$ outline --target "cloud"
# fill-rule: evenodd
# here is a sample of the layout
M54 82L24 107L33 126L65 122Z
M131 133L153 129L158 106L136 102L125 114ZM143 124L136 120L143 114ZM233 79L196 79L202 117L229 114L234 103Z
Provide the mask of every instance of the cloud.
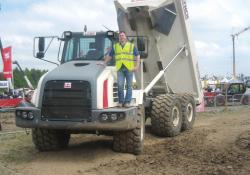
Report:
M216 56L221 49L219 45L215 43L207 43L200 41L195 41L195 45L199 55L202 55L203 57L210 58Z
M231 34L241 31L244 27L250 26L250 20L248 12L249 11L250 1L240 0L236 1L230 0L204 0L200 1L194 0L187 0L190 17L191 26L193 33L193 37L195 41L195 45L198 57L200 67L200 71L202 74L211 73L217 73L223 75L227 74L232 73L232 39ZM250 57L249 48L250 34L250 30L242 34L236 40L236 55L237 61L238 73L242 73L250 75L250 69L246 68L246 64L250 65L250 62L245 59Z
M19 46L19 48L30 46L30 44L32 44L31 40L30 40L31 38L26 36L13 34L8 34L4 36L4 37L8 38L4 40L6 41L5 44L6 45L11 45L9 44L14 43Z
M117 24L113 21L116 21L116 15L114 5L108 4L111 3L107 0L83 1L71 0L73 1L61 0L56 0L52 1L46 0L48 1L42 1L39 3L32 4L29 9L30 9L31 13L38 17L38 19L45 19L54 23L54 31L56 31L63 26L66 31L66 26L70 30L83 30L84 25L88 26L90 30L94 30L96 31L105 29L101 26L104 24L112 28L117 29Z
M241 28L248 24L249 26L249 20L247 12L250 5L250 2L242 0L235 1L233 0L204 0L200 1L194 0L187 0L189 1L188 6L190 10L191 18L192 22L195 23L200 23L200 25L204 24L206 26L210 25L210 28L215 28L219 29L229 27Z
M0 16L1 25L0 30L0 35L4 46L11 45L13 46L13 53L14 59L20 59L20 64L30 68L35 66L44 69L43 64L30 64L34 62L33 55L33 39L35 36L54 35L60 36L62 32L66 30L79 31L83 31L84 25L87 25L89 31L94 31L107 30L102 26L104 25L112 29L117 30L115 9L113 3L109 0L98 0L88 1L70 0L72 1L64 0L54 0L36 1L32 0L22 1L13 0L5 2L4 6L7 10L4 9ZM57 53L56 47L51 47L49 52ZM48 54L57 60L56 54ZM47 68L53 68L53 66L45 64ZM0 62L0 70L2 66Z
M2 11L0 11L0 35L4 46L13 45L13 51L14 59L20 59L19 63L25 67L33 68L33 67L42 69L47 68L51 69L55 66L33 58L32 53L34 36L49 35L60 35L64 30L78 31L82 31L86 24L89 31L93 31L106 30L103 25L117 31L116 16L115 8L113 4L113 0L93 0L89 1L85 0L27 0L23 1L17 0L2 0ZM211 73L226 74L231 71L232 63L232 41L231 34L237 32L250 25L249 11L250 1L242 0L204 0L200 1L196 0L187 0L187 5L189 12L192 31L201 72L202 74ZM242 34L236 40L236 56L238 71L250 75L249 62L250 52L249 54L250 30ZM56 46L53 46L51 52L56 53ZM56 58L56 54L51 54L52 56L48 59ZM125 2L130 0L121 0Z
M231 19L230 22L231 26L234 28L236 28L240 26L243 26L244 22L243 21L240 17L239 15L235 14L233 14Z

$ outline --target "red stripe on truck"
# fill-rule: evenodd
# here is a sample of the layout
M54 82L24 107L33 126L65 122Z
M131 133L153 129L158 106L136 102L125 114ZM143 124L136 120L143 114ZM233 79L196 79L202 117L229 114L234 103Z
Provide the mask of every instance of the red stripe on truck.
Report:
M108 79L106 79L103 84L103 108L107 108L108 106Z

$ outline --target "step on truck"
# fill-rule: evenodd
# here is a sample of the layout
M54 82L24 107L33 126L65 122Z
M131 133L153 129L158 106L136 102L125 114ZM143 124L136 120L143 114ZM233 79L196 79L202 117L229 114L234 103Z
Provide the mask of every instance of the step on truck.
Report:
M32 136L33 142L37 149L41 151L57 150L68 146L71 134L82 133L104 134L113 136L113 151L137 154L142 153L144 138L146 117L151 119L151 133L161 137L173 137L186 130L191 129L194 123L196 113L195 109L197 104L201 103L202 97L202 91L199 77L198 66L189 27L189 17L185 0L156 0L152 1L133 1L129 3L122 3L118 1L114 1L117 13L117 20L120 31L125 31L129 40L136 45L141 57L140 71L135 72L135 80L133 85L132 106L128 108L117 108L118 103L117 84L117 74L113 59L105 68L99 64L110 49L118 40L118 33L113 31L99 32L88 32L86 26L83 32L64 31L62 37L35 37L34 42L34 57L44 59L49 43L55 38L61 42L61 51L59 55L60 63L57 67L41 77L31 103L22 103L16 110L16 125L25 128L32 128Z

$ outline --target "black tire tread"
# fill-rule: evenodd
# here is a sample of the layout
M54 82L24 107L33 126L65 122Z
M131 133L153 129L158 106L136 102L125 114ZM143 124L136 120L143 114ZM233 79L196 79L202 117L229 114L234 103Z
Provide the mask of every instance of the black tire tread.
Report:
M250 97L249 95L243 95L243 97L241 101L241 104L245 105L249 105L250 103L249 101Z
M38 128L34 128L33 130L32 128L32 139L34 144L39 151L50 151L62 149L67 147L69 142L70 136L70 134L65 131L61 130L54 130Z
M221 95L219 95L215 97L216 102L216 106L224 106L226 102L225 96Z
M182 122L181 117L179 123L176 127L174 127L173 124L171 117L171 111L175 104L179 104L179 111L181 116L182 116L181 111L180 99L179 98L176 94L163 94L165 95L160 95L155 98L152 105L151 118L151 132L156 135L159 136L163 137L167 136L169 137L173 137L179 134L181 130L181 124Z
M123 132L119 132L114 135L113 144L113 150L117 152L127 153L131 153L137 155L141 154L143 151L143 139L141 142L141 123L140 123L141 121L138 121L137 127L135 129ZM144 123L145 121L145 115L144 108L143 106L139 106L138 110L138 114L137 114L142 122L143 122L143 127L145 127ZM143 128L144 130L145 133L145 128Z

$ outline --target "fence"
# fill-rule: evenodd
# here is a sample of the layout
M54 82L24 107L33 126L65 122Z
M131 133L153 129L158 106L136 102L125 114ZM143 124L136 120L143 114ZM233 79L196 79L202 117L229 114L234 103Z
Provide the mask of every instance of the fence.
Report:
M204 99L205 107L211 107L228 106L245 105L250 105L250 95L240 94L237 94L233 95L226 95L208 96L204 96Z

